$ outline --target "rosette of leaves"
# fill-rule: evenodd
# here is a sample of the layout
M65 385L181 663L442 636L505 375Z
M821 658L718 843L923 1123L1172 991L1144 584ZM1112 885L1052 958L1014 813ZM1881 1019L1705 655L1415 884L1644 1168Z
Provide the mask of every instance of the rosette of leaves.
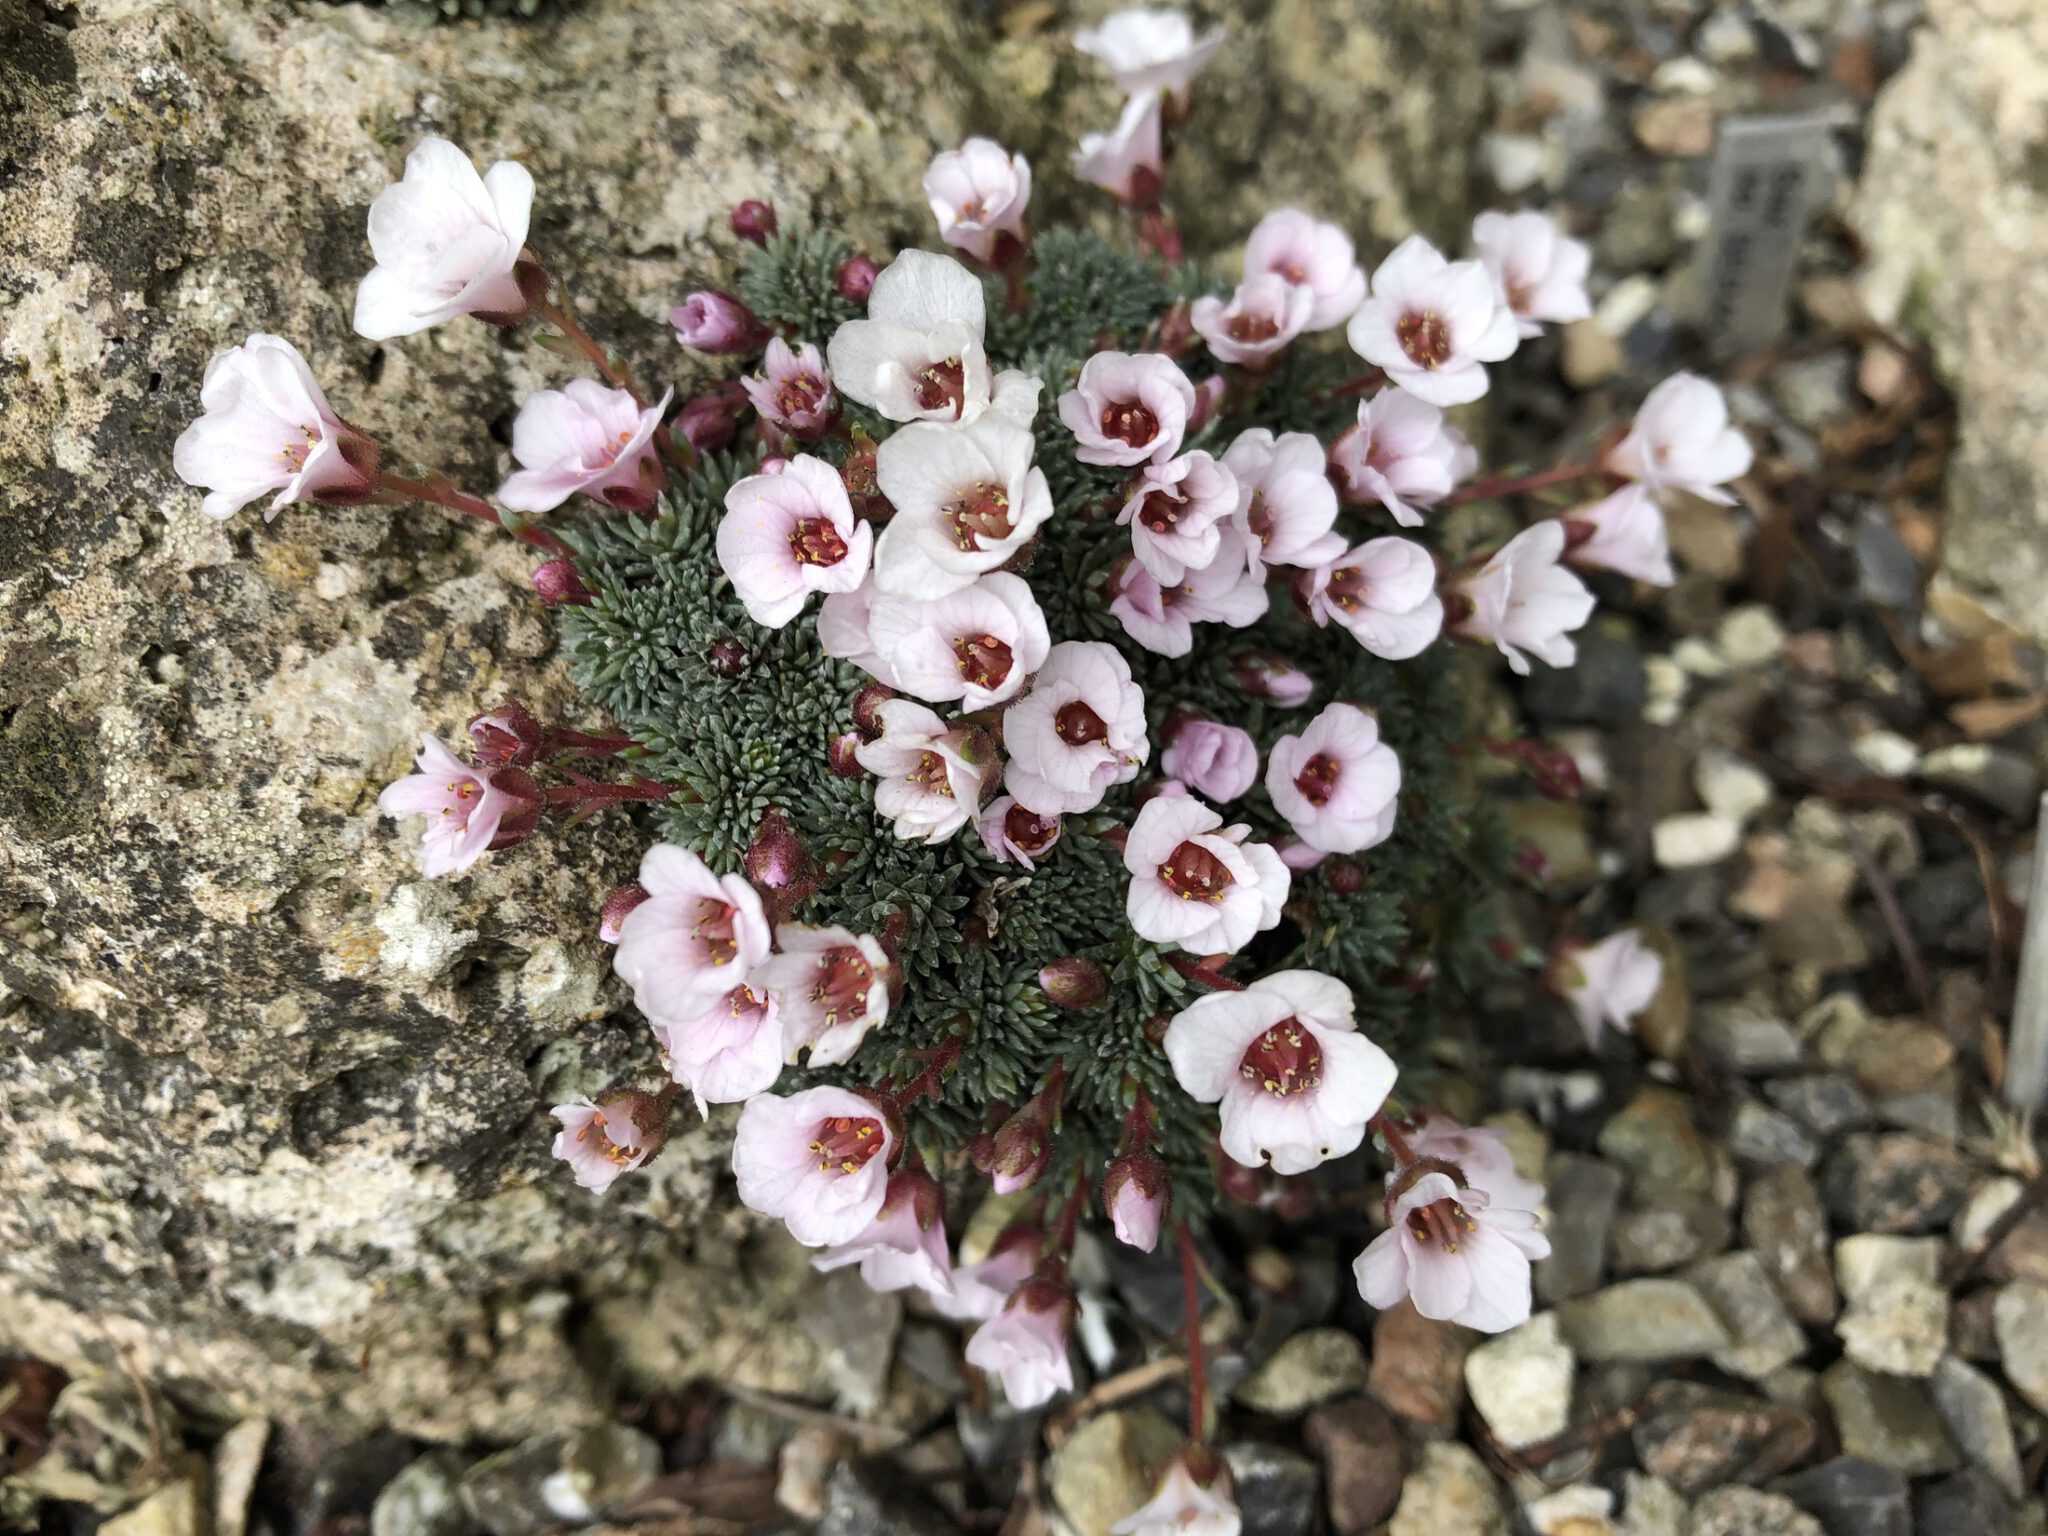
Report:
M597 520L567 532L593 602L560 611L568 656L580 686L647 749L640 769L680 790L655 810L661 832L721 872L736 871L765 817L786 816L825 877L797 917L895 937L905 985L887 1020L844 1068L785 1076L785 1093L814 1077L856 1086L914 1079L936 1051L960 1048L937 1093L915 1105L909 1132L934 1167L960 1169L968 1140L1037 1091L1056 1062L1070 1074L1051 1167L1100 1166L1116 1151L1123 1119L1141 1089L1151 1098L1180 1213L1200 1218L1214 1187L1214 1110L1186 1098L1157 1043L1167 1019L1202 989L1183 972L1193 959L1137 938L1124 916L1128 872L1104 833L1130 823L1147 773L1068 826L1034 873L989 857L971 829L938 846L899 841L874 812L871 780L838 776L828 764L827 743L854 727L853 698L871 679L820 650L811 610L779 631L751 623L712 552L726 489L753 460L711 455L671 486L655 515ZM1197 269L1169 270L1084 232L1041 233L1018 308L989 280L991 366L1028 368L1044 381L1037 454L1058 508L1024 570L1056 639L1106 640L1121 649L1145 693L1155 763L1171 717L1195 713L1245 728L1265 752L1334 699L1373 709L1404 773L1397 831L1381 847L1295 875L1285 920L1231 960L1234 976L1302 965L1339 977L1355 994L1359 1027L1413 1068L1432 1029L1490 969L1490 898L1506 870L1505 841L1478 800L1460 743L1471 736L1456 647L1440 645L1399 664L1373 658L1342 631L1315 629L1278 592L1266 618L1246 630L1201 624L1191 654L1170 660L1139 648L1109 612L1105 581L1130 538L1114 521L1127 472L1080 464L1051 406L1093 351L1151 346L1176 297L1213 286ZM1331 392L1357 365L1334 336L1296 345L1279 368L1187 443L1218 452L1249 426L1335 435L1355 414L1355 400ZM739 290L759 315L819 344L852 312L833 281L848 248L825 233L783 232L753 255ZM1250 694L1238 682L1238 663L1255 652L1282 656L1317 680L1314 698L1298 709ZM1109 979L1103 1001L1079 1012L1056 1007L1037 981L1042 967L1071 956L1096 962ZM1225 813L1277 844L1290 830L1258 787ZM894 426L853 406L851 418L878 440Z

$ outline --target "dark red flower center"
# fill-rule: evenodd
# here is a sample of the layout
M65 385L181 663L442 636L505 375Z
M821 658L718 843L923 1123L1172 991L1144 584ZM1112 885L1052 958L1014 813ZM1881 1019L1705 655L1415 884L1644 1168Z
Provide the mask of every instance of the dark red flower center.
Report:
M981 548L983 539L999 542L1013 533L1010 499L1004 487L991 482L981 482L967 489L948 509L956 546L964 552Z
M1411 1211L1405 1220L1409 1233L1419 1243L1438 1246L1446 1253L1457 1253L1466 1234L1476 1231L1477 1224L1460 1203L1448 1198Z
M961 678L971 686L989 691L1000 686L1009 676L1014 660L1012 648L1005 642L989 634L955 636L952 644Z
M781 381L776 394L777 407L784 418L792 418L813 410L823 398L826 388L822 380L810 374L799 374Z
M859 1014L865 1010L868 992L874 980L873 968L857 947L840 946L825 953L820 959L815 979L810 990L810 1000L821 1009L823 1025L827 1028L835 1027L842 1015Z
M1044 853L1057 841L1062 823L1056 818L1043 818L1020 804L1013 804L1004 817L1004 833L1010 843L1024 852L1034 856Z
M1137 518L1142 525L1155 534L1163 536L1173 533L1187 499L1169 491L1156 489L1147 494L1140 506Z
M1344 612L1354 612L1362 606L1370 590L1362 572L1356 567L1347 567L1334 570L1324 591L1328 601Z
M737 943L734 934L737 909L729 903L705 896L698 900L692 934L704 955L713 965L726 965L737 954Z
M864 1116L837 1116L820 1121L809 1149L819 1158L818 1171L851 1174L860 1171L882 1148L884 1141L883 1129L878 1119Z
M1270 340L1279 334L1280 324L1268 315L1241 313L1228 318L1227 331L1232 339L1241 343L1254 344Z
M848 554L848 546L837 528L827 519L821 517L801 518L789 533L789 543L793 556L799 564L827 567L840 563Z
M1408 312L1396 324L1397 339L1407 357L1420 368L1435 369L1448 361L1452 350L1450 331L1443 319L1433 312Z
M1166 861L1159 866L1159 877L1169 890L1184 900L1220 902L1234 881L1231 872L1217 856L1193 841L1184 841L1175 848Z
M1278 525L1278 518L1268 503L1262 491L1255 491L1249 504L1246 515L1249 530L1262 546L1269 545Z
M1133 447L1143 447L1158 437L1159 425L1156 415L1140 401L1117 401L1104 406L1100 416L1100 429L1106 437L1117 439Z
M1311 804L1319 807L1327 804L1334 792L1342 771L1340 762L1326 754L1318 753L1311 757L1296 776L1294 782L1297 789Z
M934 411L949 405L954 415L958 416L964 404L964 368L960 359L954 358L928 365L917 375L915 396L918 407L925 411Z
M1252 1044L1241 1059L1240 1074L1246 1080L1259 1085L1266 1092L1282 1097L1312 1090L1320 1084L1324 1056L1316 1037L1292 1016L1266 1030Z
M1098 713L1083 701L1074 700L1061 707L1056 713L1054 722L1056 733L1062 741L1073 747L1105 740L1108 733L1107 726Z

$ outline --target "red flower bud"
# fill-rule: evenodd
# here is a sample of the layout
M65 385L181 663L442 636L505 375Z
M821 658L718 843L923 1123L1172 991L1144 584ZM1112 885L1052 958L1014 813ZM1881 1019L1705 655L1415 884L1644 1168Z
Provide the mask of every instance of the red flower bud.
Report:
M828 765L835 774L849 779L862 777L867 771L858 760L856 753L858 748L865 743L862 737L856 730L835 735L828 744Z
M1364 888L1365 874L1360 865L1349 859L1333 859L1328 864L1324 875L1332 892L1341 895L1355 895Z
M1244 652L1231 661L1234 679L1241 690L1251 696L1271 699L1288 707L1297 707L1306 703L1314 692L1314 680L1307 674L1278 652Z
M743 387L736 381L727 380L685 403L674 418L673 427L700 453L712 453L722 450L731 443L737 432L738 419L749 403Z
M857 253L842 263L838 269L836 279L837 291L849 303L865 307L878 273L878 268L872 259L863 253Z
M780 920L812 895L819 885L816 865L783 812L773 809L764 816L743 858L747 878L765 894L771 917Z
M635 1087L610 1091L595 1101L608 1120L626 1119L640 1132L645 1150L639 1166L643 1166L660 1152L668 1133L668 1107L671 1096L651 1094Z
M852 699L852 714L855 726L867 739L872 740L883 734L883 723L878 713L880 705L897 696L894 691L877 683L871 683L859 689Z
M1070 956L1047 964L1038 974L1039 985L1053 1004L1070 1011L1083 1011L1095 1007L1107 997L1108 977L1099 963L1084 957Z
M604 902L600 914L599 937L604 943L618 943L621 925L628 914L648 898L650 893L635 880L620 886Z
M735 639L727 638L714 642L707 655L707 663L718 676L735 679L746 671L750 659L746 647Z
M536 592L543 602L551 606L587 606L593 602L593 596L584 585L573 562L565 557L544 562L533 571L532 580Z
M491 711L477 715L469 723L475 761L485 765L523 765L533 761L544 741L546 733L537 720L515 700L506 700Z
M489 846L492 851L513 847L525 841L538 826L545 798L541 787L525 769L509 764L493 767L481 767L480 772L492 789L511 798L516 805L505 814Z
M1141 1149L1116 1156L1109 1164L1102 1184L1102 1201L1120 1241L1148 1253L1154 1251L1170 1200L1171 1182L1165 1163L1149 1150Z
M1043 1175L1050 1161L1050 1137L1048 1128L1033 1115L1025 1112L1013 1117L995 1135L989 1169L995 1193L1006 1195L1031 1187Z
M730 218L731 227L736 236L763 247L778 230L778 218L771 204L763 201L750 199L741 202L733 209Z

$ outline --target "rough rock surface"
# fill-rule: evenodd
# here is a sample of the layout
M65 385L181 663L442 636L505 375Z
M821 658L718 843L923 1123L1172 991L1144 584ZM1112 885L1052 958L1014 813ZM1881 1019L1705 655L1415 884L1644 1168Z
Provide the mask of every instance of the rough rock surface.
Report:
M725 211L742 195L834 221L877 251L929 236L914 173L934 147L980 128L1009 134L1039 162L1049 211L1074 196L1061 168L1065 137L1110 110L1107 90L1054 34L984 36L973 8L859 0L717 0L682 14L659 0L589 0L548 26L406 29L374 10L242 0L104 0L71 9L0 0L0 896L0 1344L70 1364L123 1347L138 1366L220 1406L387 1422L428 1438L511 1438L596 1415L615 1368L665 1380L709 1374L795 1393L823 1393L825 1348L795 1326L802 1258L717 1196L723 1134L680 1135L655 1173L598 1204L548 1166L546 1104L654 1066L591 930L596 901L630 870L638 839L627 825L532 843L453 884L423 882L372 804L423 728L453 736L467 715L511 692L550 715L572 704L522 552L413 508L206 521L168 466L209 354L259 328L297 341L346 415L388 438L394 455L489 487L513 400L567 366L524 340L465 323L380 347L348 331L366 203L426 130L529 164L540 185L532 240L573 283L587 318L643 371L693 381L657 321L685 286L725 276ZM1462 202L1480 92L1473 27L1444 25L1439 0L1245 3L1189 149L1196 242L1235 240L1260 202L1309 196L1376 246L1417 220L1439 231Z
M2048 548L2039 536L2048 512L2048 383L2036 363L2048 338L2048 296L2035 278L2048 247L2048 13L2031 0L1928 0L1929 27L1919 35L1911 62L1886 86L1875 111L1856 216L1871 253L1864 293L1879 319L1907 327L1927 340L1959 403L1960 437L1947 479L1946 573L1965 590L1992 602L2003 617L2038 636L2048 634Z

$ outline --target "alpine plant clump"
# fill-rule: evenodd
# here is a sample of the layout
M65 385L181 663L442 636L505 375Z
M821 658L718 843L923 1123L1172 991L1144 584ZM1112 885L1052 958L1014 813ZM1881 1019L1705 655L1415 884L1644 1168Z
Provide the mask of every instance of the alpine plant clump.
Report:
M1354 1264L1364 1300L1495 1331L1528 1318L1542 1188L1516 1172L1497 1133L1464 1128L1402 1092L1402 1069L1501 959L1488 914L1509 859L1473 783L1480 751L1510 758L1548 794L1577 789L1571 760L1536 740L1483 740L1469 728L1458 651L1497 650L1515 673L1567 665L1595 602L1581 571L1671 582L1661 494L1722 498L1749 458L1714 385L1684 374L1661 385L1594 461L1487 479L1447 411L1495 388L1524 338L1587 313L1587 249L1538 211L1480 215L1464 256L1409 237L1366 270L1345 231L1288 207L1251 229L1235 284L1184 258L1167 197L1173 135L1192 110L1194 76L1222 44L1169 13L1128 11L1076 39L1130 94L1115 127L1083 139L1070 168L1128 211L1125 237L1032 226L1033 168L987 138L936 154L923 178L938 240L881 261L747 202L732 216L751 253L732 291L689 292L667 317L682 347L734 363L732 379L682 402L637 383L583 327L527 236L533 178L429 137L373 205L355 328L396 339L468 316L508 329L536 323L596 374L527 397L512 429L513 470L492 499L394 469L381 439L337 413L290 342L260 334L215 356L174 464L217 518L249 505L425 501L505 529L543 557L532 575L604 731L564 730L507 701L476 716L466 758L432 737L379 805L417 839L424 873L451 877L561 821L637 802L660 838L596 919L668 1075L553 1108L566 1175L600 1193L658 1155L673 1116L740 1104L731 1159L740 1197L837 1266L976 1326L965 1352L1024 1407L1072 1388L1070 1249L1091 1212L1139 1250L1173 1235L1192 1281L1197 1231L1221 1198L1305 1209L1320 1166L1362 1152L1384 1165L1384 1228ZM1536 961L1596 1042L1649 1005L1659 959L1627 931ZM1192 1447L1125 1531L1190 1528L1230 1508L1205 1429L1195 1340ZM1524 529L1478 560L1448 560L1432 518L1476 499L1526 509ZM1009 1225L970 1263L949 1238L978 1175L1008 1200ZM1576 482L1595 495L1562 511L1536 493Z

